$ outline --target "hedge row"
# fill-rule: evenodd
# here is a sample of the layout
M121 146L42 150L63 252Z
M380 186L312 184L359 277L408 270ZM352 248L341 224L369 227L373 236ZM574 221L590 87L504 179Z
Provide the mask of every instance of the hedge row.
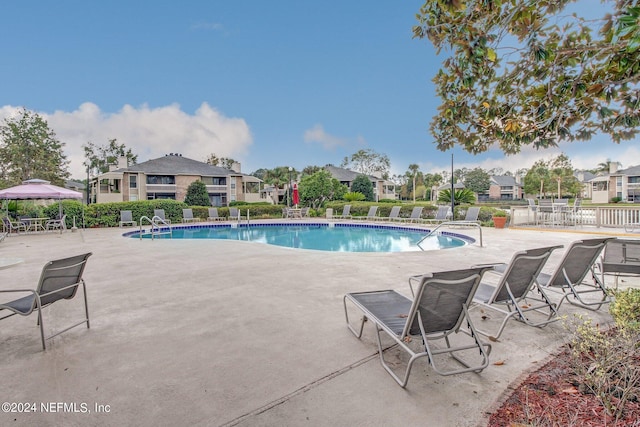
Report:
M64 212L66 216L67 227L73 226L74 216L77 227L115 227L119 225L121 210L130 210L134 219L138 220L144 216L152 219L155 209L164 209L166 218L175 223L182 223L182 209L190 207L193 211L193 215L204 220L208 217L208 207L196 206L189 206L184 203L171 200L134 201L93 204L87 206L78 201L68 200L62 202ZM388 217L393 206L401 205L400 217L410 217L412 211L415 206L423 206L423 218L434 217L437 206L425 203L388 203L380 204L369 202L328 202L326 208L332 208L335 215L341 215L344 205L351 204L350 214L354 216L366 216L370 207L378 205L378 217ZM237 206L243 216L249 211L250 219L282 218L283 206L260 203L256 204L246 204ZM479 220L484 223L490 223L492 214L496 209L489 207L481 207ZM59 206L57 202L43 209L43 215L52 218L58 216ZM468 206L455 206L455 219L463 219ZM229 207L218 207L218 215L222 217L229 217ZM325 209L309 211L311 216L325 216Z

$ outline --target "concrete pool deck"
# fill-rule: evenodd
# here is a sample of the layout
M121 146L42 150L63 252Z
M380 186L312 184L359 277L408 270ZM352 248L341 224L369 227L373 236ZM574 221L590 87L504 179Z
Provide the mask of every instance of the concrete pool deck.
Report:
M156 426L371 426L424 425L474 426L486 423L486 417L514 381L542 364L566 339L567 331L560 321L538 330L512 320L498 342L492 343L491 364L481 373L443 377L433 372L424 359L415 364L407 389L399 388L378 362L373 327L367 323L362 340L356 339L346 327L341 297L348 292L393 288L409 294L408 276L434 271L461 268L479 263L506 262L516 250L570 242L599 235L616 235L607 229L560 230L502 229L484 228L484 247L474 245L443 251L393 253L336 253L298 250L253 243L219 240L142 240L122 237L123 229L91 229L72 232L9 236L0 245L1 257L21 257L25 262L1 272L0 289L34 288L45 261L91 251L84 277L88 288L91 329L78 327L48 341L48 349L43 353L35 316L5 318L0 325L0 371L3 402L36 404L36 413L0 412L0 425L24 426L127 425ZM82 301L77 298L45 308L44 323L49 334L82 315ZM584 313L602 325L611 321L607 309L592 313L563 303L561 314ZM555 251L545 270L553 269L564 250ZM640 286L638 280L625 279L623 286ZM387 357L401 354L392 349ZM476 238L476 230L465 232Z

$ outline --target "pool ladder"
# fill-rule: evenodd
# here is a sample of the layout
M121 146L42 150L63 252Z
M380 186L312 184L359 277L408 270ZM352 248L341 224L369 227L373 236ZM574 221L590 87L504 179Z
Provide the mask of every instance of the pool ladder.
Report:
M477 227L479 231L479 244L481 248L483 245L482 234L482 230L481 225L475 222L465 221L447 221L439 224L418 242L417 245L422 250L423 250L420 244L426 239L431 236L435 234L441 234L439 229L444 226L463 227Z
M152 241L156 235L169 234L172 239L172 231L171 224L161 218L157 216L153 216L151 219L146 216L142 216L139 221L140 227L139 235L141 240L143 233L143 223L145 220L151 225L150 232L151 235Z

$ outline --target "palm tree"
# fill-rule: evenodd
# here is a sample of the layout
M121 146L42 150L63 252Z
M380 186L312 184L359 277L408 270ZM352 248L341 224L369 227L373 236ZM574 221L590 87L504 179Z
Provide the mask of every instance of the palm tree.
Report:
M273 169L267 170L264 176L264 181L269 184L274 186L275 189L273 198L275 204L279 204L279 190L282 186L284 189L284 183L289 184L289 176L293 177L297 176L297 172L293 168L289 172L289 167L281 166Z

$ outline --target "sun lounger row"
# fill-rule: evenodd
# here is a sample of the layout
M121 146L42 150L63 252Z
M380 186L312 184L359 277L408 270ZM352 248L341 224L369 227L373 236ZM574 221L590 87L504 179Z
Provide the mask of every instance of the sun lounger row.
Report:
M491 346L480 339L478 335L483 335L496 342L512 318L528 325L541 328L559 319L558 312L563 301L595 311L610 301L605 285L596 272L598 260L605 247L616 239L607 237L574 241L566 250L562 258L551 274L541 272L551 254L563 246L536 248L515 253L508 263L479 265L466 269L426 274L409 278L409 285L413 298L409 298L393 290L348 293L342 298L348 328L359 339L362 335L365 320L369 320L375 326L379 357L384 368L400 386L406 387L413 364L418 358L425 357L436 372L443 375L482 371L487 366ZM396 374L384 357L381 335L390 338L410 356L403 375ZM476 310L482 310L484 318L497 314L499 326L494 332L475 326L470 314ZM460 369L442 369L439 354L447 354L460 364ZM360 325L355 325L349 314L355 307L361 312ZM561 297L557 303L549 296L555 293ZM439 340L445 344L437 347L431 344ZM639 261L636 257L636 274ZM470 355L475 355L475 360L470 360Z
M122 227L128 225L137 226L137 221L133 219L132 211L128 210L120 211L120 217L119 226ZM194 216L192 208L183 208L182 223L190 223L202 221L202 219ZM171 220L167 218L164 209L154 209L153 217L155 221L165 224L171 224ZM215 208L208 208L208 214L207 221L213 221L226 220L226 217L219 216L218 209L214 207ZM238 208L231 207L229 210L229 220L237 220L246 219L246 215L241 215Z
M371 206L366 216L355 216L351 215L351 205L344 205L342 214L333 216L333 219L344 219L365 220L374 221L378 220L387 221L396 221L414 223L439 223L453 221L451 210L451 206L439 206L433 218L422 218L424 207L414 207L409 217L400 217L401 206L393 206L388 217L378 216L378 206ZM461 225L475 223L477 223L480 210L480 207L469 207L466 212L465 218L462 220L454 221Z

